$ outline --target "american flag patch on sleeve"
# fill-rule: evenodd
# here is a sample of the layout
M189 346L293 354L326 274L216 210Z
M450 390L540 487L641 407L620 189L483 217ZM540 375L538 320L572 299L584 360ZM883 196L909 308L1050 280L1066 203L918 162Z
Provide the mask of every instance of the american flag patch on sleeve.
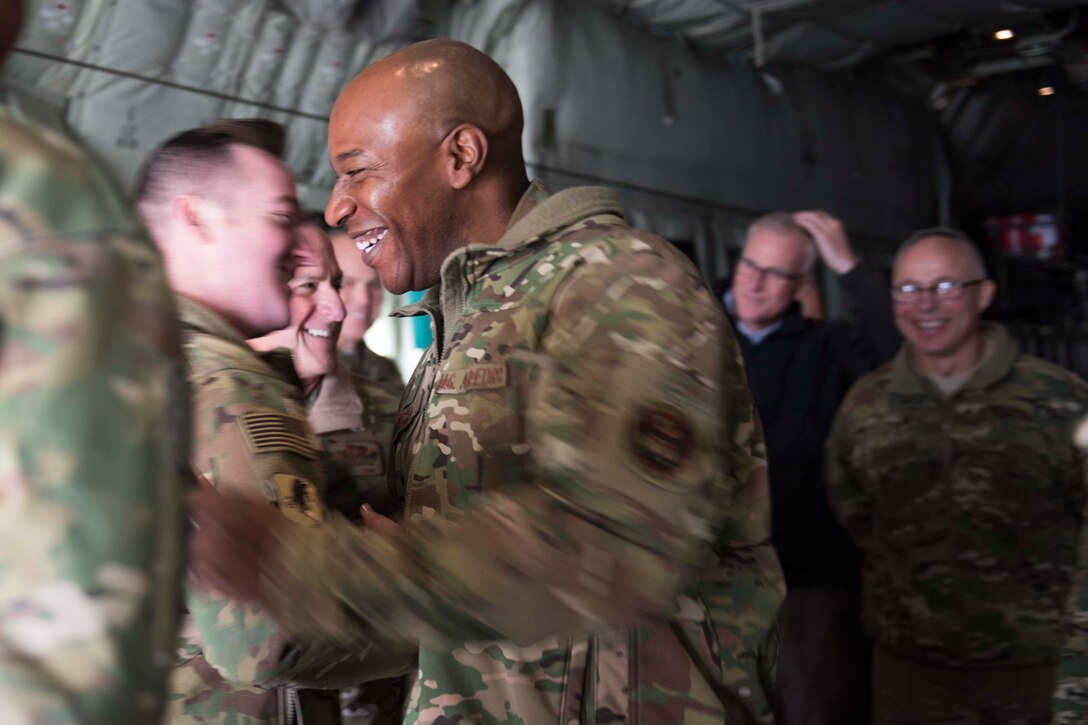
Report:
M237 419L244 437L251 451L255 453L290 452L312 459L316 457L320 445L314 436L307 420L299 416L294 416L271 409L256 409L243 414Z

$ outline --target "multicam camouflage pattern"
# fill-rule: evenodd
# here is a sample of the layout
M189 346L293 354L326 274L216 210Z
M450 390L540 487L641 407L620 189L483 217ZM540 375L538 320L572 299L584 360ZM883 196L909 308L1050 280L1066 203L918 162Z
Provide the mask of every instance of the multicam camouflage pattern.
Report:
M359 507L365 503L382 515L398 518L403 507L403 492L391 491L388 482L387 459L398 409L400 391L391 391L387 383L379 383L351 373L341 365L335 373L326 377L307 402L310 423L320 440L326 456L326 476L328 487L325 502L330 509L338 511L350 519L359 518Z
M157 253L109 185L69 141L15 122L0 108L0 561L0 723L74 725L156 722L163 704L164 679L171 659L180 606L184 522L183 489L192 478L187 472L188 440L183 366L173 305Z
M409 704L408 722L771 722L772 625L785 588L770 540L764 445L737 347L719 305L688 261L658 237L628 227L616 197L605 190L575 189L550 196L535 182L497 246L460 249L443 264L442 283L406 314L431 314L436 340L408 385L393 447L393 481L408 484L404 541L334 525L316 537L286 536L281 568L266 573L266 593L286 627L315 636L348 637L367 622L365 637L392 631L415 633L422 640L417 683ZM288 594L301 585L310 595L303 600Z
M947 398L913 368L908 344L891 363L859 381L842 404L828 446L828 487L832 508L863 553L864 622L878 645L897 656L933 665L974 667L1054 664L1063 644L1063 610L1075 564L1075 546L1085 501L1085 459L1072 445L1073 426L1088 410L1088 385L1056 366L1020 353L1003 327L991 326L992 354L956 393Z
M1054 664L1019 667L950 667L926 664L896 657L877 647L872 662L873 687L871 725L1047 725L1051 719L1051 697L1055 675Z
M366 345L365 340L360 340L355 346L351 354L339 354L340 363L353 373L362 378L385 389L388 394L394 396L398 399L404 388L404 383L400 372L395 362L374 352Z
M322 498L324 483L316 438L309 427L298 390L273 363L290 358L286 353L269 361L259 357L230 325L209 310L188 299L179 298L185 354L189 364L193 403L194 433L192 465L223 492L268 499L301 528L325 519ZM183 625L178 664L170 679L167 723L215 723L247 725L289 722L290 710L298 705L298 694L269 686L288 677L295 656L277 625L255 605L241 606L222 597L189 587L186 598L189 613Z
M1077 543L1075 573L1066 611L1068 636L1059 660L1057 683L1053 701L1053 721L1055 725L1070 725L1088 722L1088 531L1082 527ZM1084 418L1078 425L1074 439L1083 460L1088 460L1088 418Z

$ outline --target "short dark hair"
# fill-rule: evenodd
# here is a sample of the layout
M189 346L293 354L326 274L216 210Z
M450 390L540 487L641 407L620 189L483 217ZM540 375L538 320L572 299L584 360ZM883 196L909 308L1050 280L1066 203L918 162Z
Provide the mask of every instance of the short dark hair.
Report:
M286 134L283 126L271 120L255 118L241 119L221 119L201 127L184 131L167 140L153 151L140 173L135 192L135 201L141 206L164 201L176 180L183 178L206 184L208 174L215 172L230 163L231 146L247 146L258 149L282 159Z

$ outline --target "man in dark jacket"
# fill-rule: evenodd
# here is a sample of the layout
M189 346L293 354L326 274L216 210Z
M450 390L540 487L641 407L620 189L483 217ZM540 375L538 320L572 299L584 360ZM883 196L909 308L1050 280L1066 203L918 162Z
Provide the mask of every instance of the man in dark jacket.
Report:
M856 380L893 356L899 344L884 276L854 253L840 222L826 212L770 213L752 223L731 284L722 283L718 290L736 326L752 392L766 433L771 485L773 538L787 581L788 593L779 618L781 640L778 670L781 720L789 725L851 724L868 722L867 644L860 627L859 564L857 549L829 511L823 473L824 444L840 401ZM797 300L812 283L817 257L839 276L840 284L853 303L857 325L805 319Z

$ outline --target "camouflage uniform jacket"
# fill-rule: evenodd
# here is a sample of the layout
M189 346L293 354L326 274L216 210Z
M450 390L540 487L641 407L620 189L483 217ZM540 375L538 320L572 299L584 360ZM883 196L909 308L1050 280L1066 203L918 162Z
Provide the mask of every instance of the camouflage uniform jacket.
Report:
M190 480L184 373L174 308L158 254L108 182L68 140L14 121L0 108L0 552L0 722L8 725L154 723L161 712L166 673L172 657L180 607L184 520L183 489Z
M307 422L298 387L287 379L294 374L292 367L273 367L272 362L290 361L286 352L259 357L226 321L194 301L179 297L185 355L189 363L194 433L192 465L221 490L235 495L267 497L288 518L308 530L325 516L321 497L324 485L318 442ZM223 723L253 725L292 721L292 710L299 706L297 692L270 686L293 678L298 652L289 647L287 639L270 618L256 606L241 606L228 600L190 587L186 599L189 613L183 626L178 666L171 677L168 723Z
M351 354L340 353L339 357L342 365L352 372L373 384L384 387L388 394L396 396L398 401L404 385L399 369L394 361L378 354L369 349L364 340L360 340L356 344Z
M327 458L327 473L328 489L325 501L329 508L340 512L350 519L358 518L358 508L365 503L384 516L399 516L403 506L403 494L390 490L386 463L399 403L399 390L394 396L386 385L352 373L341 364L335 372L325 377L307 401L311 426L320 439Z
M784 589L770 541L765 451L738 350L720 306L688 261L660 238L628 227L616 197L603 189L570 189L551 197L535 182L519 204L506 235L494 246L470 246L454 253L443 264L441 284L405 314L431 314L436 341L416 370L403 399L393 451L394 481L407 483L406 528L404 540L390 540L373 531L328 530L320 539L289 537L278 567L266 575L267 595L289 626L345 637L362 621L374 637L385 631L412 632L420 638L418 682L409 705L409 722L641 722L770 722L768 675L772 624ZM293 586L305 586L310 597L289 598Z
M1084 517L1082 513L1082 529L1077 541L1076 564L1072 589L1067 604L1067 625L1068 635L1058 665L1057 686L1053 703L1054 724L1070 725L1088 722L1088 533L1083 528ZM1081 421L1077 431L1076 440L1081 452L1081 463L1088 469L1088 455L1085 450L1088 439L1088 417ZM1084 476L1088 480L1088 470Z
M858 544L863 556L863 620L878 645L900 656L936 665L982 667L1056 663L1063 640L1063 611L1073 572L1075 545L1086 495L1083 459L1071 442L1075 422L1088 411L1088 386L1069 372L1020 352L1003 327L990 327L994 350L958 391L947 397L913 368L911 348L906 344L892 362L860 380L844 400L828 443L828 489L833 511Z

